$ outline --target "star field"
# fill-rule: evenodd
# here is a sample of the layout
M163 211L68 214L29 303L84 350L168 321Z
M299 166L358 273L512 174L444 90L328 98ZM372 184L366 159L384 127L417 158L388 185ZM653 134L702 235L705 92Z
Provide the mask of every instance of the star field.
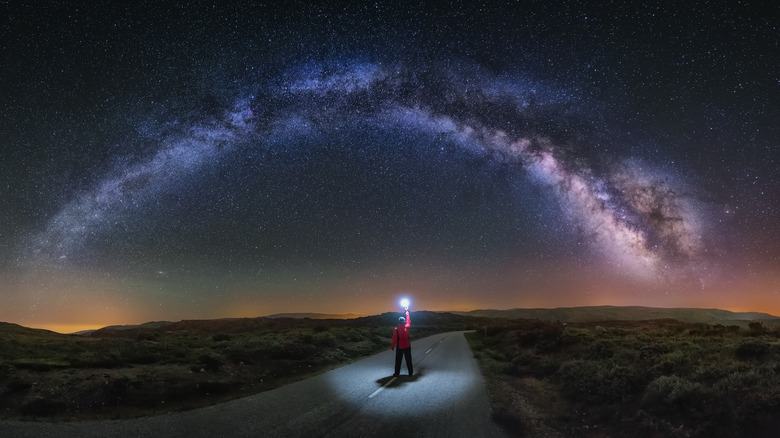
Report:
M673 8L626 4L592 6L538 2L439 7L385 3L280 6L247 2L179 6L161 3L120 6L95 2L87 6L4 4L4 39L2 129L4 133L0 245L0 319L31 326L66 327L144 322L149 320L262 315L281 312L380 313L402 292L414 296L421 307L434 310L567 306L597 304L712 307L775 312L778 292L778 136L777 6L769 16L755 6L678 5Z

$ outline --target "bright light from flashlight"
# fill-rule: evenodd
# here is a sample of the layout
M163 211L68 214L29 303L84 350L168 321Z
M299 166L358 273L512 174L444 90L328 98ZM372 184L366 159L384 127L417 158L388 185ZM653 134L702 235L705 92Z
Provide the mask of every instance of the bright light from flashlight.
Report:
M406 308L408 308L410 304L410 303L409 299L405 298L402 298L400 302L401 307Z

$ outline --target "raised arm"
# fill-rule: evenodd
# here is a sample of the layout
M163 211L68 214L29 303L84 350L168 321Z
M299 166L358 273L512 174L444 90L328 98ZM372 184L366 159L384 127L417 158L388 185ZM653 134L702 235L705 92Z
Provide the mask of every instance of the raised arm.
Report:
M408 310L409 309L406 309L405 318L405 327L409 328L411 324L410 318L410 314Z

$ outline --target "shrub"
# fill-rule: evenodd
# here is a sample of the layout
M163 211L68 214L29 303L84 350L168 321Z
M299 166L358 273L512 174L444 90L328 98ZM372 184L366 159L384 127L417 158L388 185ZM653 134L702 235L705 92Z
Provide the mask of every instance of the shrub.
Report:
M609 405L631 399L639 392L644 385L644 377L631 368L609 362L603 362L588 360L574 360L562 364L558 371L563 386L562 391L572 400L587 403Z
M201 365L206 371L215 372L219 371L224 364L223 358L220 356L212 352L207 352L202 354L198 357L198 361Z
M309 357L308 351L314 350L314 347L310 345L306 345L298 343L286 343L284 344L276 342L262 349L268 359L294 360L300 360Z
M552 347L557 345L559 338L564 334L564 326L560 323L550 323L538 321L531 321L528 326L520 330L517 335L521 345L526 346L530 346L539 343L544 343L542 349L546 351L551 351Z
M212 336L212 340L216 342L229 341L232 339L232 336L228 334L222 333L217 333L219 334L215 334Z
M765 329L764 328L763 323L759 321L748 322L748 327L752 334L753 333L763 333Z
M743 360L756 359L763 358L769 353L771 346L765 342L751 339L739 344L735 350L736 357Z
M319 346L331 347L335 347L337 345L337 341L330 334L326 332L319 332L314 335L312 340L312 344Z
M577 334L563 333L558 339L559 344L563 346L567 346L579 344L586 341L589 338L587 334Z
M536 356L528 356L529 360L521 367L516 367L516 369L532 376L541 378L551 376L556 374L560 368L560 364L558 361L544 357Z
M604 340L599 340L584 349L584 357L587 359L608 359L612 357L615 353L615 349L611 342Z
M725 376L714 385L716 389L726 394L745 393L757 390L768 388L775 386L764 374L768 374L766 368L750 368L745 370L732 372Z
M485 347L493 347L498 346L504 342L504 337L493 334L492 334L487 337L483 338L482 343Z
M680 409L685 409L696 403L701 398L702 392L700 385L678 376L673 375L671 376L660 376L649 384L646 389L643 398L642 403L645 409L658 413L667 414L679 412Z
M111 406L120 406L128 397L128 391L130 387L130 379L124 376L113 378L107 374L103 374L103 379L92 380L87 384L75 389L76 395L75 402L76 406L93 410L101 410Z
M136 338L137 341L153 341L157 339L157 335L153 333L146 332L142 332L137 335Z
M655 365L654 370L663 375L670 375L674 374L683 375L690 375L695 369L695 365L693 359L689 350L683 349L674 350L662 355L659 359L659 362Z
M639 348L637 355L637 359L641 361L652 363L657 362L659 357L664 353L668 353L669 349L667 345L656 343L649 343Z

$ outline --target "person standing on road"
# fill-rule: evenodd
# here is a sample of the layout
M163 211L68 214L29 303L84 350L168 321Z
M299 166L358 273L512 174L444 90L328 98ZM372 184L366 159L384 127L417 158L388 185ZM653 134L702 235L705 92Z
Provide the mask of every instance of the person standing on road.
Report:
M413 376L413 369L411 353L411 348L409 336L409 328L411 324L408 306L405 307L405 317L399 317L398 324L394 329L390 350L396 350L395 365L395 371L393 376L399 376L402 358L405 358L409 376Z

